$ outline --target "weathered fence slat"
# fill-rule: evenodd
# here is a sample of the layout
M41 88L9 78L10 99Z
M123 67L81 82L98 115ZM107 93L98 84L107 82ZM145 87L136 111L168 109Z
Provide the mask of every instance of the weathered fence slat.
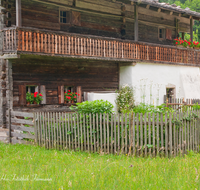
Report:
M137 137L137 141L135 142L137 142L136 146L137 156L139 156L139 115L137 112L136 117L136 123Z
M140 155L143 156L143 115L141 112L140 117L140 147L139 145L140 149Z
M107 135L107 153L111 152L110 151L109 147L109 143L110 137L109 139L110 135L109 132L110 134L109 125L109 115L107 112L107 131L106 129Z
M169 132L168 128L169 129L167 121L167 113L165 113L165 155L167 158L168 154L168 143L169 143L168 139L169 137L168 136Z
M103 115L103 129L104 139L103 140L104 144L104 148L103 149L105 153L106 151L106 125L105 112Z

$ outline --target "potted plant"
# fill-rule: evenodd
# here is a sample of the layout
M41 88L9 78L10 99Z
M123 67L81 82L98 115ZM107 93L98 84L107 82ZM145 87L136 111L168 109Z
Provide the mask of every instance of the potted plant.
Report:
M174 38L174 44L178 47L183 47L183 45L184 41L180 38L176 38L175 40Z
M27 105L33 104L34 100L33 94L32 94L28 92L27 91L26 96Z
M41 104L39 103L43 100L42 97L43 95L41 93L35 92L34 93L34 104Z
M27 92L26 95L26 97L27 105L34 104L41 104L39 103L43 100L42 97L43 95L42 94L37 92L31 93Z
M69 89L68 92L65 92L64 97L65 103L69 102L67 103L73 103L77 102L77 96L79 96L81 95L76 93L78 92L71 92Z
M195 49L199 49L200 47L200 46L199 42L194 41L193 44L193 48Z

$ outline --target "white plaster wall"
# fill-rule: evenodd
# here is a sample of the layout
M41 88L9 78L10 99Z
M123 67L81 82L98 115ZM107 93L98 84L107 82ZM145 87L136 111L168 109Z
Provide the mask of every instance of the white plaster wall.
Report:
M200 99L200 73L198 67L194 67L162 64L144 63L138 63L134 66L124 66L120 67L120 86L127 84L133 86L135 92L135 96L136 104L140 102L150 103L155 105L159 105L164 103L164 95L166 95L166 87L175 86L176 90L176 98L196 98Z
M101 99L105 101L107 100L108 101L113 104L114 108L113 111L117 111L117 108L115 102L116 97L116 93L88 93L88 101L101 100Z

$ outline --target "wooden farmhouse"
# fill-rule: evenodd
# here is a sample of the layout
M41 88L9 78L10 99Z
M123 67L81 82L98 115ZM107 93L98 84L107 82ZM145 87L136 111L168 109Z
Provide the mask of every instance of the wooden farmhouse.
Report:
M7 109L22 111L49 110L67 110L68 105L64 104L64 92L70 90L79 93L78 102L88 99L87 93L94 92L99 95L103 92L108 91L107 97L109 100L109 93L114 91L124 84L132 85L135 89L135 98L138 103L142 98L149 103L157 102L162 104L164 95L180 98L200 98L200 78L199 71L200 51L195 49L178 47L173 44L173 39L180 37L184 38L185 33L190 33L193 41L193 28L194 20L200 20L200 14L180 7L155 1L119 0L1 0L0 39L0 85L0 126L5 125L5 117ZM40 105L28 106L26 100L26 92L36 92L43 93L43 100Z

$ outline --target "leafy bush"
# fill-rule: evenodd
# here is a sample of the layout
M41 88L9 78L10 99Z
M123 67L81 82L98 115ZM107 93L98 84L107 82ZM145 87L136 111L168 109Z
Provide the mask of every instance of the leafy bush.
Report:
M132 111L135 113L144 113L142 114L149 113L164 113L162 114L169 113L174 113L172 112L176 111L171 108L166 106L166 104L162 104L159 106L150 105L142 103L140 103L140 104L134 107Z
M128 85L123 86L119 91L117 91L118 94L115 102L117 106L117 109L119 113L127 113L131 111L134 107L134 103L133 88Z
M110 102L102 100L97 100L93 101L87 101L80 103L76 103L77 106L72 106L69 108L73 111L77 111L78 113L85 114L90 114L88 113L94 114L99 113L97 114L101 113L104 114L102 113L107 113L111 114L112 112L113 107L114 107Z

